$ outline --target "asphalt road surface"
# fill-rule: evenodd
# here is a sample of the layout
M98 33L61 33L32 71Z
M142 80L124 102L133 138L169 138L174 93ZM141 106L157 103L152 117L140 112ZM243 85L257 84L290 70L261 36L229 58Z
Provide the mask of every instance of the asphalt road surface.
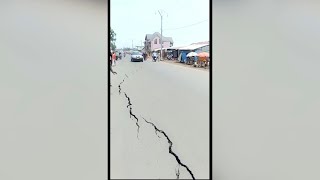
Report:
M111 141L111 178L132 179L139 179L143 178L150 179L209 179L209 72L200 70L195 68L189 68L169 63L159 62L153 62L149 60L142 62L130 62L130 54L123 59L117 61L117 65L113 68L117 75L111 75L111 123L110 127Z

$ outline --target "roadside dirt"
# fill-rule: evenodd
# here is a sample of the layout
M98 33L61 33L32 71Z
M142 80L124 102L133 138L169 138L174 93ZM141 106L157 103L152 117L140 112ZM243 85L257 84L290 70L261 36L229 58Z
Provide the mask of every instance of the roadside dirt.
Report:
M184 63L181 63L175 60L164 60L159 62L174 64L175 65L186 67L188 68L192 68L200 70L209 72L210 71L209 67L204 67L206 68L202 67L193 67L193 65L188 65ZM147 61L152 61L152 59L147 59Z

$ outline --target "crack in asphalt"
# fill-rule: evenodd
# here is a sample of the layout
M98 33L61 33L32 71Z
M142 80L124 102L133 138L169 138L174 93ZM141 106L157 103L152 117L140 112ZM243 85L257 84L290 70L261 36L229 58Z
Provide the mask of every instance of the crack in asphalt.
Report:
M179 179L180 173L180 166L178 164L178 168L176 170L176 178Z
M183 164L180 159L178 155L174 152L173 152L172 148L173 144L172 142L166 133L162 130L158 129L156 125L153 123L148 121L144 118L142 117L147 123L152 125L154 127L155 131L162 133L166 138L168 142L169 146L169 153L174 156L176 160L179 165L184 167L188 171L192 178L192 179L196 179L195 178L192 172L187 165ZM177 178L178 176L176 172ZM180 176L180 171L179 174Z
M132 113L132 104L130 99L128 95L124 92L126 99L127 97L128 102L127 109L129 107L130 108L129 112L130 114L130 118L133 117L136 119L137 133L137 137L139 140L138 134L139 136L139 133L140 125L138 124L139 120L136 116L136 115Z
M153 123L148 121L143 117L142 117L145 121L146 123L151 124L154 128L155 130L155 134L159 137L157 138L162 138L157 134L159 133L163 134L166 138L168 142L169 146L169 153L174 156L178 164L178 168L175 170L176 178L179 179L180 175L180 166L182 166L188 171L192 178L192 179L196 179L195 178L192 172L187 165L183 164L180 159L178 155L172 150L173 143L164 131L157 128L157 126ZM135 114L133 114L132 109L132 104L129 96L124 92L125 97L127 98L128 102L127 108L129 108L130 118L134 117L135 121L136 119L137 133L137 137L139 140L139 131L140 129L139 120ZM122 82L118 85L119 89L119 96L121 93L121 84L124 82L125 78L124 78ZM125 74L126 78L128 78L127 74ZM137 69L136 72L138 71Z
M125 80L124 78L122 82L120 82L120 84L118 85L119 89L119 96L121 93L121 85L124 81Z
M130 118L133 117L136 119L137 132L137 136L138 140L139 138L138 134L139 136L140 125L138 124L139 120L136 116L136 115L132 113L132 109L131 105L132 106L130 98L129 98L125 92L124 93L125 95L128 100L128 103L127 108L130 107L130 112L129 110L130 116ZM118 84L119 92L119 96L121 93L121 86L123 82L124 84L125 79L129 77L127 76L129 75L125 74L126 78L124 78L122 82L120 82L119 86Z

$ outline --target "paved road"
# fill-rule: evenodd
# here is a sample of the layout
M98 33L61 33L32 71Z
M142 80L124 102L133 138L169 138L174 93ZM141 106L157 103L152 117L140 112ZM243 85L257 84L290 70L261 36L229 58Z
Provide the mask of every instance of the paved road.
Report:
M205 178L209 178L209 72L175 65L170 63L146 61L144 62L130 62L130 56L126 56L123 60L118 61L114 69L119 74L115 75L111 75L111 125L110 129L111 137L111 177L128 179L136 178L171 179L179 177L180 179Z

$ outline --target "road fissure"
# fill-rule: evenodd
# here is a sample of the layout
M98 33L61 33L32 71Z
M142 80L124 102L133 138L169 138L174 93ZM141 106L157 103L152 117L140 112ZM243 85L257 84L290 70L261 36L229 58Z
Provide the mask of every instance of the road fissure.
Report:
M179 179L180 175L180 165L178 165L178 168L176 170L176 179Z
M180 158L179 157L172 149L173 144L172 142L166 133L162 130L158 129L156 125L153 123L148 121L144 118L142 117L145 121L146 123L151 124L154 128L156 132L159 132L165 136L168 142L169 146L169 153L174 156L178 164L183 167L188 171L192 178L192 179L196 179L195 178L192 172L189 168L188 166L181 162ZM176 174L177 178L179 178L180 172L177 174L177 171Z
M136 119L137 133L137 137L139 140L138 134L139 136L139 128L140 130L139 120L135 114L133 114L132 109L132 104L129 96L124 92L126 99L127 97L128 103L127 108L130 108L129 112L130 114L130 118L134 117Z
M172 142L166 133L162 130L158 129L158 127L153 123L148 121L143 117L142 117L145 121L146 123L150 124L154 127L155 131L155 134L159 137L157 138L162 138L157 134L159 133L163 134L166 138L168 142L169 146L169 154L170 154L175 157L175 161L176 160L178 164L178 168L175 170L176 178L179 179L180 175L180 166L184 167L188 172L192 178L192 179L196 179L195 178L192 171L190 170L188 166L183 163L182 162L179 157L172 149L173 144ZM132 116L136 121L137 131L137 137L139 140L139 129L140 131L139 119L132 111L132 105L130 97L128 96L126 92L123 92L128 102L127 108L129 108L130 119L131 118L132 120ZM122 82L119 85L119 95L120 95L122 91L121 86L123 82L124 84L125 79L125 77ZM128 78L127 74L126 77Z
M124 82L125 78L124 78L122 82L120 82L119 86L118 84L119 90L119 96L121 93L121 84Z

